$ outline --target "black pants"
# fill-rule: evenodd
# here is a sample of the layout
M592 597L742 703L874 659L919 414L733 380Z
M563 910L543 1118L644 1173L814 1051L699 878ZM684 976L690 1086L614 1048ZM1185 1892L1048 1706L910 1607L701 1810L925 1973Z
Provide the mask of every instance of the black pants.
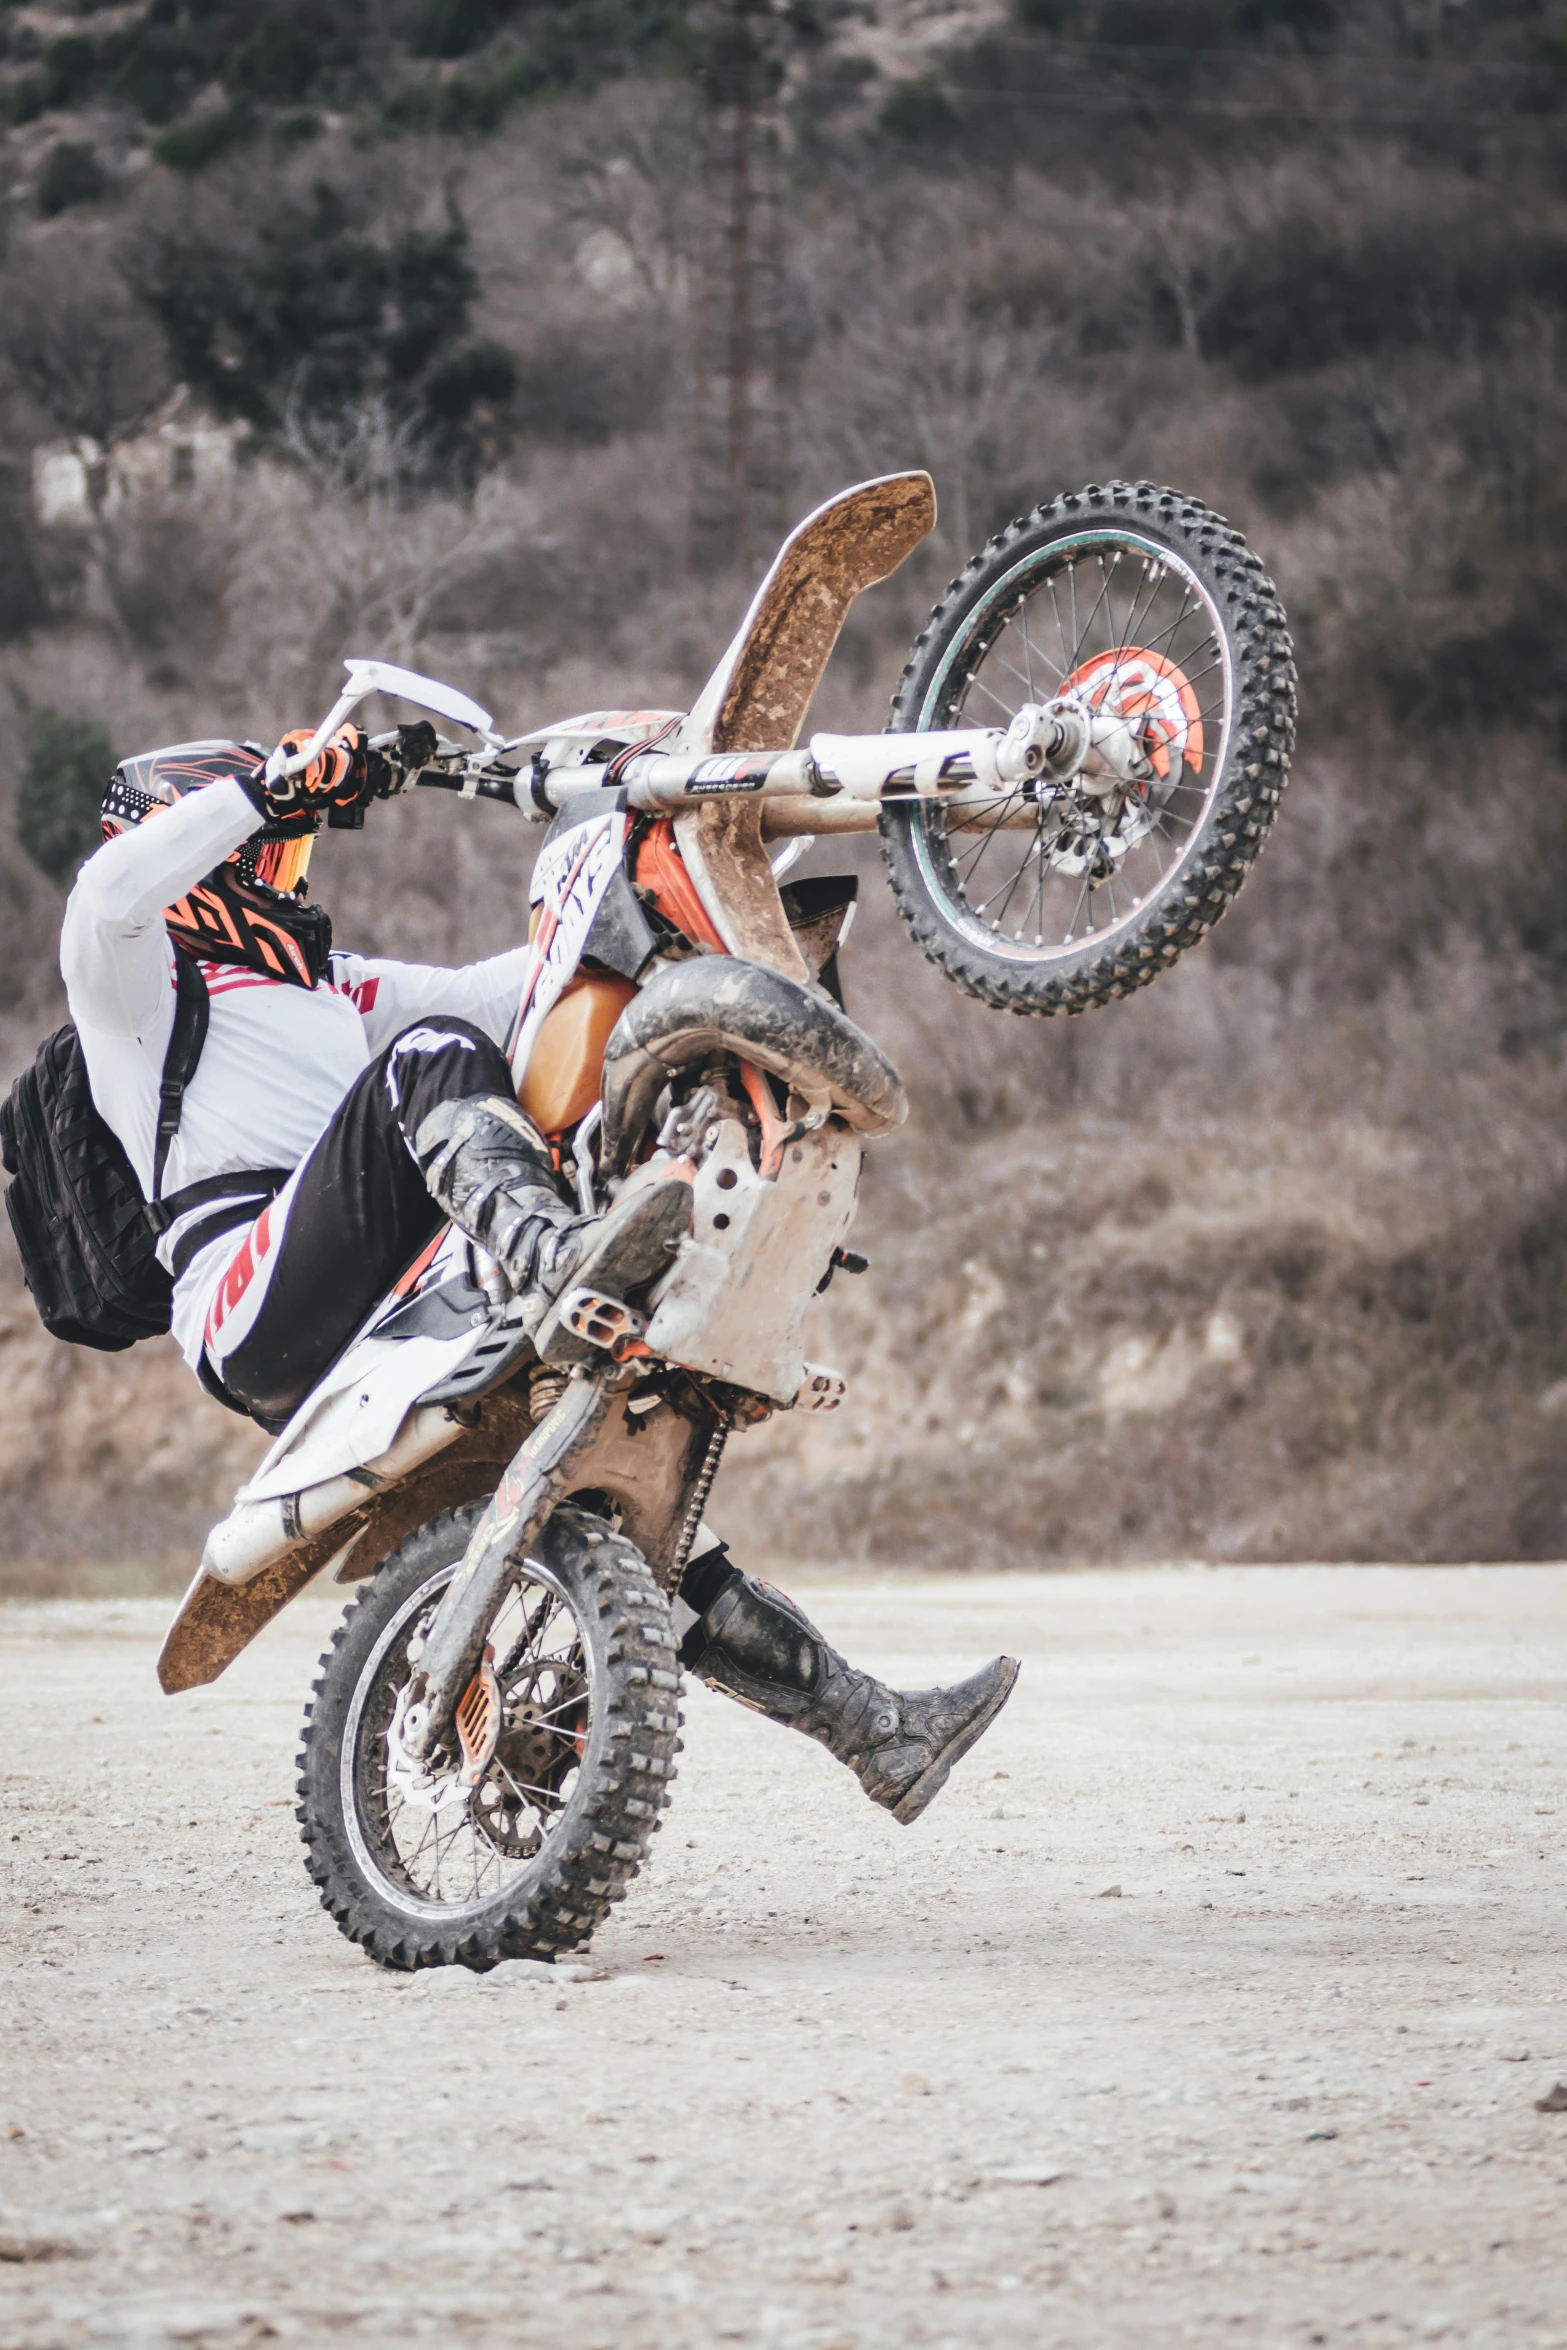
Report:
M383 1296L444 1223L413 1154L413 1139L425 1118L442 1102L482 1095L513 1096L505 1053L485 1032L462 1020L433 1016L403 1031L358 1078L289 1184L244 1237L214 1299L207 1326L205 1382L271 1429L285 1424Z

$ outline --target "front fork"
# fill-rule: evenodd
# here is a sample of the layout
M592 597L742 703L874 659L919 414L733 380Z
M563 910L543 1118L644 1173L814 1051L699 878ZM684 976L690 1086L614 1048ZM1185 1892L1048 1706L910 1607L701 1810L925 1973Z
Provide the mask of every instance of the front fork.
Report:
M403 1752L422 1765L451 1742L457 1709L479 1669L488 1631L516 1568L562 1498L572 1489L577 1464L593 1443L619 1391L635 1378L635 1367L606 1366L603 1371L578 1366L554 1406L517 1451L474 1530L462 1560L439 1605L412 1680L401 1725Z

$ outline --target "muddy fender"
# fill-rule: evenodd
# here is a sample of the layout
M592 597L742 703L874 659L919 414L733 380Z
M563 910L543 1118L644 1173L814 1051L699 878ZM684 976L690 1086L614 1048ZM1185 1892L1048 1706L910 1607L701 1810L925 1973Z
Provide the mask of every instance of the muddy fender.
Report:
M883 1136L903 1124L909 1106L901 1077L879 1046L829 1000L777 971L728 956L704 956L665 968L654 976L626 1008L607 1042L603 1083L603 1146L605 1167L618 1170L626 1164L669 1074L680 1067L718 1052L732 1053L814 1095L826 1086L835 1111L856 1133L868 1138Z

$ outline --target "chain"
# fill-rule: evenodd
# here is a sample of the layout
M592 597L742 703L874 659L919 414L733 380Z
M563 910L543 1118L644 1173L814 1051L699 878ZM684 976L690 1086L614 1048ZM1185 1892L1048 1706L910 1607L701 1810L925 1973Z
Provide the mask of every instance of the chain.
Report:
M676 1547L672 1563L663 1581L666 1592L673 1593L678 1587L690 1554L730 1433L730 1424L721 1420L712 1430Z

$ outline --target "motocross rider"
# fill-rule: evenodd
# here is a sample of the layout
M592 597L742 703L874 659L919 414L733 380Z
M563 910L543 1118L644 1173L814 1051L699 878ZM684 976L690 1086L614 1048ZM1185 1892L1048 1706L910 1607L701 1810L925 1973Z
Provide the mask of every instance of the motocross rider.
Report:
M630 1299L665 1267L690 1217L688 1185L654 1185L603 1216L584 1217L564 1195L546 1142L517 1105L504 1045L523 982L526 947L453 971L334 951L328 915L307 899L306 866L323 815L364 803L373 754L350 725L297 777L269 782L253 746L198 744L122 762L102 802L103 844L83 866L66 908L60 960L96 1103L151 1197L162 1071L176 1012L179 948L198 961L209 999L209 1029L168 1157L162 1194L227 1176L226 1196L186 1208L163 1234L158 1253L173 1277L172 1333L205 1390L275 1432L286 1424L376 1304L449 1219L497 1264L513 1294L542 1309L576 1280ZM1007 1699L1017 1667L1004 1657L954 1688L901 1694L847 1665L786 1596L739 1571L709 1536L685 1573L675 1607L683 1662L711 1685L817 1739L854 1772L870 1797L906 1822L917 1816Z

